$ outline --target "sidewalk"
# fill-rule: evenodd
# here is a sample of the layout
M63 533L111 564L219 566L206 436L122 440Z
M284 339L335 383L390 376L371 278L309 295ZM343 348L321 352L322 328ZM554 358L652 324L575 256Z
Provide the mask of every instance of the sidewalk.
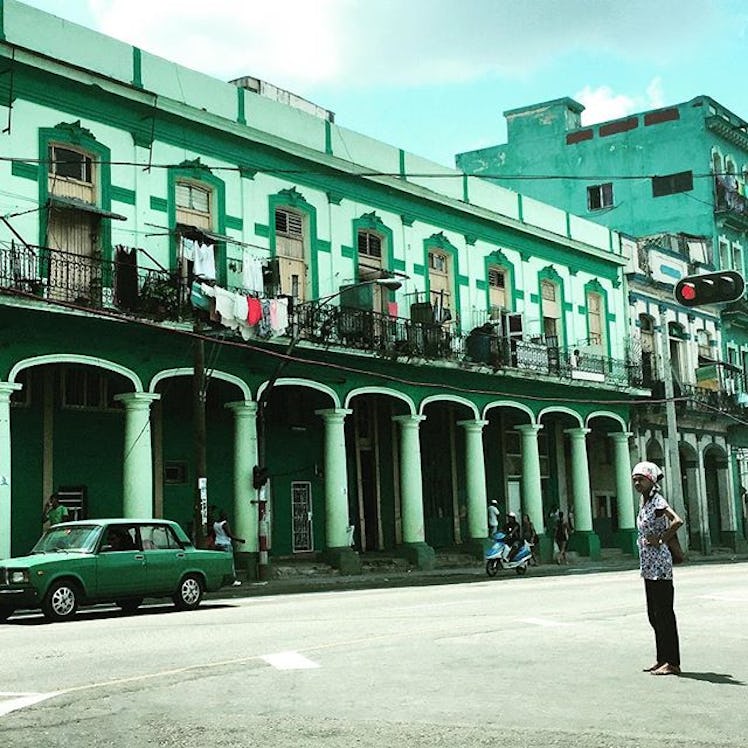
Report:
M366 555L362 557L363 573L356 575L341 575L338 571L318 562L307 560L280 559L270 566L272 577L266 581L244 581L240 587L229 587L206 595L206 599L231 598L341 590L353 590L395 587L436 585L502 580L523 579L513 570L499 571L495 578L487 576L484 563L479 560L453 554L437 555L437 567L427 571L415 569L399 558L372 559ZM554 563L528 567L525 577L568 576L639 569L638 559L620 554L615 554L595 560L570 554L569 564L560 566ZM685 566L717 563L722 564L748 562L748 553L742 554L721 550L707 556L690 552Z

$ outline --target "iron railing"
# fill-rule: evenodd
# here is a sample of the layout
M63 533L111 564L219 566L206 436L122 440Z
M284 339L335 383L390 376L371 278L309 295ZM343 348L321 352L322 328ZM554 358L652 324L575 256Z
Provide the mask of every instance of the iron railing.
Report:
M642 365L587 353L578 356L559 344L556 338L515 335L504 337L477 328L467 335L458 334L447 325L414 321L366 310L317 302L296 304L289 317L288 336L323 346L340 346L390 358L417 359L459 362L463 365L500 370L526 372L579 382L598 382L619 386L642 386ZM0 288L83 307L143 316L160 320L178 320L192 317L186 285L180 274L157 269L145 269L123 262L11 242L0 243Z
M179 275L162 270L141 268L132 263L82 255L38 246L2 242L0 246L0 288L78 306L137 314L158 319L179 319L189 312L185 287Z

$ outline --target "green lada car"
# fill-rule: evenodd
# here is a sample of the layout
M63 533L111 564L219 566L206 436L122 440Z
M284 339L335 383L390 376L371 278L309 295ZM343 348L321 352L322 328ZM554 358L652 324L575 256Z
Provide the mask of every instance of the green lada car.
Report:
M191 610L198 606L205 591L214 591L233 581L233 562L230 554L221 551L197 550L179 525L171 521L150 519L101 519L60 523L47 530L27 556L0 560L0 621L5 621L15 610L40 608L50 621L69 620L81 604L113 602L124 610L132 611L140 605L145 597L170 597L178 609Z

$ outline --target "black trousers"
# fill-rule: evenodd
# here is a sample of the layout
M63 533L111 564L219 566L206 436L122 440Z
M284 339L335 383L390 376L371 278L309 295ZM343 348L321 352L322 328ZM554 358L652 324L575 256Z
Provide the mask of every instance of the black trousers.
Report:
M668 663L675 666L680 666L679 640L676 620L673 608L674 598L674 589L672 580L645 580L645 587L648 619L655 633L656 649L656 662L661 663Z

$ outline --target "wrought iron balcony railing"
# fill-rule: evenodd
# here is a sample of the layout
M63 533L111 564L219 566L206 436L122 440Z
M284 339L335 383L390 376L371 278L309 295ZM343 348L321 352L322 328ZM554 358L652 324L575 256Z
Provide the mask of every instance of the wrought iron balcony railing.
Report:
M458 362L463 365L509 371L522 371L568 380L599 382L617 386L642 386L642 366L588 353L578 356L558 345L556 338L512 336L504 337L475 330L467 335L459 335L447 325L413 321L372 311L317 302L296 304L290 318L289 335L323 346L336 345L394 359L420 359ZM163 320L187 319L191 317L185 279L176 274L156 269L144 269L123 261L105 261L100 258L12 242L0 244L0 288L84 307Z
M0 288L83 307L109 310L136 314L157 319L178 319L189 313L184 285L178 275L157 269L144 269L125 261L106 261L99 257L86 256L59 250L11 242L0 244Z

